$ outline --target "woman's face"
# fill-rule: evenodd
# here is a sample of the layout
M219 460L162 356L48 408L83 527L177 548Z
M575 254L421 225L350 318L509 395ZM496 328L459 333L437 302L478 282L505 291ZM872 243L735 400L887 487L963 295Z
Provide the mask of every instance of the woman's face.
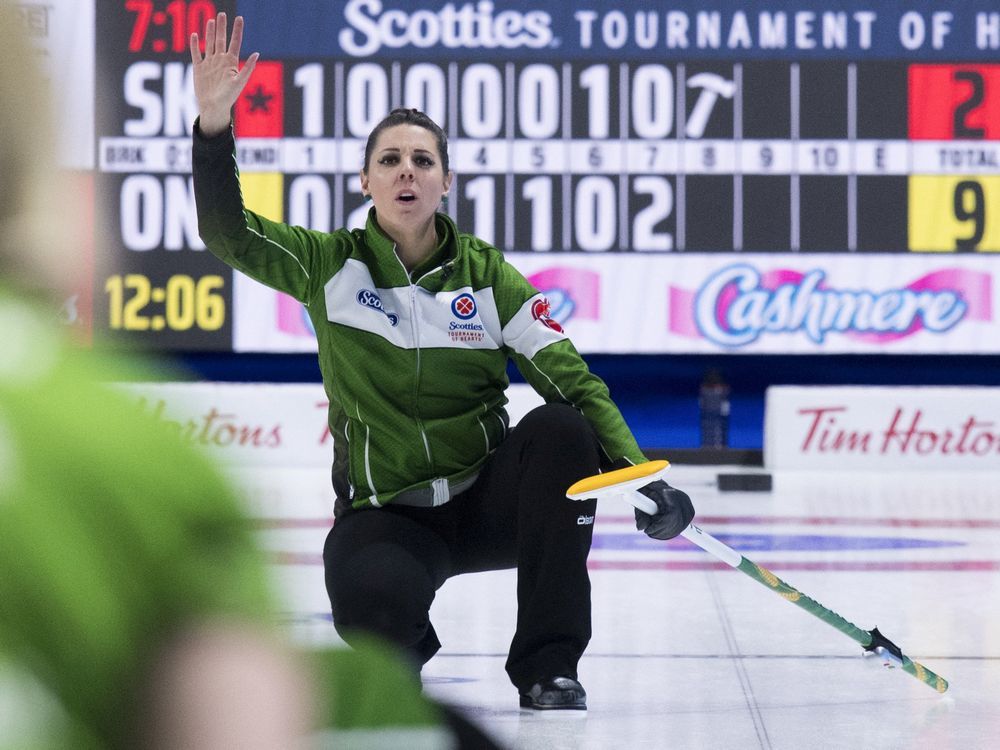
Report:
M452 173L444 174L434 135L425 128L411 124L400 124L386 129L379 135L372 153L367 173L360 172L362 192L371 196L376 209L380 225L387 230L415 227L429 220L439 207L443 195L447 193L452 179Z

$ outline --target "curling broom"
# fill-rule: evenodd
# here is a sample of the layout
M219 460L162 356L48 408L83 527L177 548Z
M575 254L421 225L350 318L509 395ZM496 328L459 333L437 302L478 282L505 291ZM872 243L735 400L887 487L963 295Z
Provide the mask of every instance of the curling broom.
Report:
M737 569L856 641L868 654L875 653L894 662L904 671L942 694L950 687L945 679L903 654L900 648L874 628L870 631L860 628L783 581L766 568L758 565L691 523L681 532L682 536L732 567ZM659 460L587 477L573 484L567 491L567 498L578 500L620 496L638 509L650 514L658 512L655 502L636 491L641 487L663 476L669 467L669 461Z

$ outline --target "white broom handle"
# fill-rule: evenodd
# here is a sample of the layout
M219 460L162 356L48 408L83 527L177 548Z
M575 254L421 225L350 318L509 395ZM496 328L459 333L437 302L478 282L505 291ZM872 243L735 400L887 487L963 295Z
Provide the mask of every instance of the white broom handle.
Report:
M692 523L680 534L696 545L732 567L739 567L743 559L742 555L704 531ZM634 490L623 493L623 497L636 508L651 515L655 514L659 511L655 502L636 491Z

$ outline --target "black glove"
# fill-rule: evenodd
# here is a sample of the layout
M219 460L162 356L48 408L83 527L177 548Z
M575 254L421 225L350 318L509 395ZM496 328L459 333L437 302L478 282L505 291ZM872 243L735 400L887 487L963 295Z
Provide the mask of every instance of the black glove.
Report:
M655 502L658 509L656 514L650 515L636 508L635 513L637 529L646 533L649 537L661 540L671 539L679 535L694 518L695 512L689 496L684 492L670 486L662 480L656 480L636 490L641 494Z

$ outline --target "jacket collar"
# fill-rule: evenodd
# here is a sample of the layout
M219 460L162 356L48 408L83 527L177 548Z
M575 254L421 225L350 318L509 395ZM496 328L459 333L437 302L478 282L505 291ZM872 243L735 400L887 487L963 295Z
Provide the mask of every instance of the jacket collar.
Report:
M438 245L431 258L414 269L416 278L430 270L447 262L457 260L461 245L457 241L458 233L457 228L451 218L445 214L438 212L435 216L436 228L439 240ZM366 243L373 251L379 264L385 269L398 267L401 272L403 268L395 254L395 243L378 225L375 207L369 209L366 223L365 234Z

